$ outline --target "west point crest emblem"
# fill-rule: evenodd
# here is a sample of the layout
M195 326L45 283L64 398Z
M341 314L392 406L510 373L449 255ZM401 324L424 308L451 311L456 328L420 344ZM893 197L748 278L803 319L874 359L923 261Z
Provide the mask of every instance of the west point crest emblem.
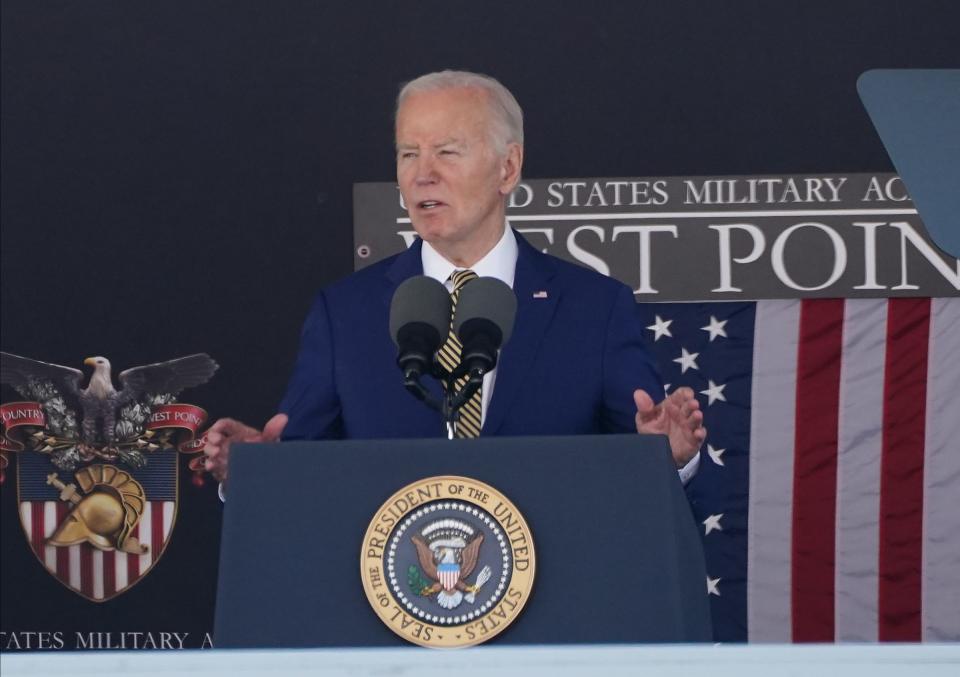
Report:
M141 580L161 557L171 535L177 513L180 453L194 454L202 450L204 439L196 434L207 418L204 409L175 400L180 391L206 382L219 367L208 355L199 354L128 369L118 374L119 390L113 386L110 361L103 357L88 358L84 363L94 368L84 388L82 370L0 352L0 382L15 389L26 400L0 405L3 425L1 465L8 464L8 454L17 458L17 486L20 521L32 550L44 567L63 584L91 601L103 602L114 598ZM201 481L199 469L191 462L195 481Z
M379 509L367 531L361 556L361 574L368 601L381 619L391 630L410 642L431 647L460 647L483 643L500 633L516 619L530 596L535 570L534 546L528 526L516 507L493 487L466 477L444 476L425 479L401 489Z

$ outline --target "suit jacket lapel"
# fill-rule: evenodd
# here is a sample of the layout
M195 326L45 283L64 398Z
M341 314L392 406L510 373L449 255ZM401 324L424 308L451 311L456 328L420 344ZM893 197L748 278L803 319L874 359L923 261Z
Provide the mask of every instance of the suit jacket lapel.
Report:
M398 255L391 265L387 267L386 273L382 279L382 288L379 300L379 311L384 319L383 326L387 328L393 297L399 285L406 280L414 276L422 275L422 266L421 251L422 241L418 238L413 245ZM380 339L396 354L396 349L388 331ZM425 379L427 386L431 379Z
M555 263L532 246L519 233L515 233L518 246L518 255L514 287L518 303L516 320L513 334L502 350L498 364L492 397L482 430L482 435L494 435L502 424L526 378L556 308L559 291L551 288L549 282L556 270Z
M423 274L422 260L421 255L422 241L418 237L411 246L397 256L393 263L388 267L385 275L389 283L385 292L384 298L388 308L392 300L393 294L399 284L411 277Z

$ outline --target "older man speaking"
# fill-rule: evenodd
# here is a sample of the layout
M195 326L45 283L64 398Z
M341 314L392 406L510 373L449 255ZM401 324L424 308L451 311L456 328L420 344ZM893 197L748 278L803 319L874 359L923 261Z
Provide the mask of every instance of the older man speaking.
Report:
M320 292L306 320L297 362L280 410L260 431L231 419L219 419L207 433L206 466L220 482L227 478L230 443L290 439L436 437L445 430L439 413L422 405L405 390L395 364L396 352L388 330L388 304L397 285L415 275L427 275L445 284L449 290L474 275L496 277L512 287L519 301L514 333L501 352L497 368L485 376L467 435L537 435L641 432L668 435L676 465L692 471L706 434L699 405L691 389L682 387L666 398L650 357L641 342L642 329L631 290L619 282L537 251L506 222L506 202L519 181L524 156L522 111L512 94L493 78L475 73L446 71L425 75L406 84L399 94L396 115L397 182L419 240L406 251L355 273Z

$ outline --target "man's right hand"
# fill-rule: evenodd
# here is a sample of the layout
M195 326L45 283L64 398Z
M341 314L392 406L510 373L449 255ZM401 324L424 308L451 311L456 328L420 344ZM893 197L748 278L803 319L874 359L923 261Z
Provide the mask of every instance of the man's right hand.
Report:
M251 443L264 442L278 442L288 419L286 414L277 414L266 423L262 431L251 427L241 422L228 418L220 419L213 424L207 432L206 444L203 451L206 456L205 463L205 469L211 473L218 482L225 483L227 478L228 462L231 444L235 442Z

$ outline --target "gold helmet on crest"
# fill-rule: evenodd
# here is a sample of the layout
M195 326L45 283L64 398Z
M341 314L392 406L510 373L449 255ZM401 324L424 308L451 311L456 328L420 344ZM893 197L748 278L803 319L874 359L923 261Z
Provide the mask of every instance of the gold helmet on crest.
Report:
M132 554L143 554L147 552L147 546L139 544L136 538L130 537L130 532L138 523L146 505L145 493L142 487L129 473L111 465L94 464L79 470L75 475L77 483L84 493L75 506L47 541L47 545L68 546L86 542L103 551L119 550Z

